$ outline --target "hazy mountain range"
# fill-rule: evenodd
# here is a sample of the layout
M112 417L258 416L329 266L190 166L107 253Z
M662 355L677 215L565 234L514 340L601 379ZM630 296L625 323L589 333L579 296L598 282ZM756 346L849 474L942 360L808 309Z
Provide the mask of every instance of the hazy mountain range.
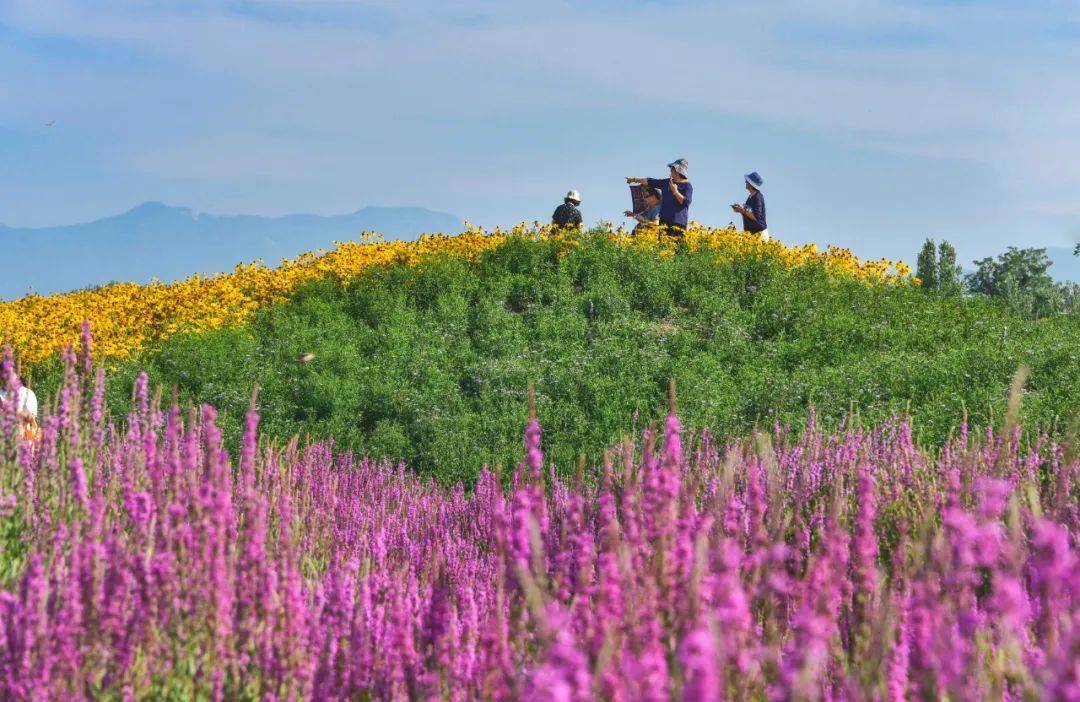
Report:
M197 272L207 274L231 270L237 263L261 259L269 265L276 265L282 257L293 257L302 252L332 246L333 242L354 239L366 231L375 231L389 239L413 240L423 233L454 233L461 230L462 220L455 215L414 207L367 207L350 214L331 216L300 214L277 217L247 215L219 216L149 201L125 213L81 224L42 228L11 228L0 225L0 251L4 269L0 279L0 298L9 299L20 297L32 291L42 295L118 281L146 282L154 278L171 281Z

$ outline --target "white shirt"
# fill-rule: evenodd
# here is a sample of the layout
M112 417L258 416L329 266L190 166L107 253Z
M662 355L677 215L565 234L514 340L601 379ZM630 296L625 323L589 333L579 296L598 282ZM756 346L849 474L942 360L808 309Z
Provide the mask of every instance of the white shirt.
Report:
M29 415L36 419L38 414L38 401L36 395L33 390L27 387L20 387L18 394L18 407L20 414Z
M35 393L29 387L21 386L18 391L17 414L24 416L31 416L36 419L38 412L38 401ZM5 399L6 393L0 390L0 399Z

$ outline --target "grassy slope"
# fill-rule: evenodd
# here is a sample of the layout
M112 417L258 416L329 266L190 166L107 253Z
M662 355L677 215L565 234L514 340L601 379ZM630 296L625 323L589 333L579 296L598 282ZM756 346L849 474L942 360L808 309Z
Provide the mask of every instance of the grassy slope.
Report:
M259 406L267 432L285 436L298 432L331 437L362 452L397 457L445 481L473 478L482 461L510 461L519 455L527 383L535 380L546 443L564 469L580 450L594 455L624 432L635 409L641 424L659 414L668 376L678 379L680 412L686 422L727 436L772 418L800 421L812 399L822 419L837 420L853 405L864 419L879 419L909 407L917 429L929 440L942 439L960 420L964 404L975 423L985 423L989 406L1001 412L1011 373L1021 361L1033 367L1024 409L1028 419L1048 425L1080 406L1080 318L1025 320L986 300L942 300L916 289L885 289L838 281L814 266L787 272L768 260L749 259L719 264L706 252L664 258L595 241L561 258L548 243L513 241L472 266L456 260L434 260L421 268L392 267L375 270L346 287L326 281L307 286L290 303L264 311L249 327L173 339L115 373L109 389L112 407L123 412L136 370L146 367L155 383L178 386L181 396L213 403L224 411L227 434L235 439L254 381L261 385ZM315 352L316 361L298 365L297 353Z

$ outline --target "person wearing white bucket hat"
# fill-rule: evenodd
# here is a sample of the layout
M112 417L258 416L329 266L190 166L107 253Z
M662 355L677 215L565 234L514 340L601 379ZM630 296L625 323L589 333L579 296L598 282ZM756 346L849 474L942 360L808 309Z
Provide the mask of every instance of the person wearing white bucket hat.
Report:
M669 164L670 178L663 179L627 177L626 182L630 184L638 184L660 189L663 195L659 217L659 224L671 235L680 239L688 227L689 217L688 213L693 195L693 188L688 179L688 161L684 158L680 158Z
M744 205L733 204L732 209L743 216L743 228L746 232L758 234L763 241L768 241L770 237L767 227L766 213L763 193L764 185L762 177L755 171L744 175L745 188L750 194Z
M552 224L557 227L580 227L582 224L582 216L578 208L581 202L581 198L578 191L572 189L565 196L563 204L557 207L552 216Z

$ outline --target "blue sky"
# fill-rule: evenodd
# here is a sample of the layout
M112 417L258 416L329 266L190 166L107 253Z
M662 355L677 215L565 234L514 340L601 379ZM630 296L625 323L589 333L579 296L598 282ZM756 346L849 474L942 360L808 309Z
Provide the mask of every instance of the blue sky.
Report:
M568 188L582 190L586 220L624 221L626 175L662 175L669 159L688 157L695 186L694 219L714 225L731 221L730 203L743 197L741 175L756 169L766 178L770 231L784 240L851 245L859 254L913 257L923 237L949 238L965 259L995 253L1006 245L1067 245L1080 239L1080 8L1077 2L898 2L846 0L698 3L679 0L586 2L317 0L0 0L0 222L12 226L67 224L119 212L148 199L219 213L346 212L369 204L429 206L486 226L546 218Z

